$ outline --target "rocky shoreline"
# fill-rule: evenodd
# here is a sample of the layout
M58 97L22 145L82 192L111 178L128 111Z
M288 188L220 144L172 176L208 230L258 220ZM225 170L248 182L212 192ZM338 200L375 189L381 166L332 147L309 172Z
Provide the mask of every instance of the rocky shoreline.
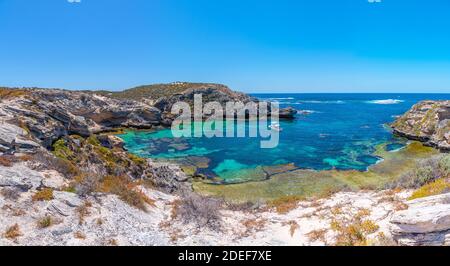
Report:
M380 191L340 192L321 199L290 199L283 203L234 204L207 197L201 197L194 193L185 173L176 165L138 158L126 152L120 139L104 133L123 128L156 129L170 125L173 118L167 111L176 100L191 101L194 92L202 92L208 99L222 102L233 100L251 100L244 94L234 92L222 85L181 83L149 88L141 87L120 93L104 92L89 92L37 89L0 89L0 245L242 245L450 245L450 193L409 201L412 190L398 191L394 189ZM393 124L394 133L422 141L445 151L449 148L450 101L436 102L425 101L419 104ZM295 109L282 110L283 117L292 118L295 114ZM160 94L167 88L173 88L173 94ZM350 234L356 227L360 237Z
M447 101L423 101L413 106L407 113L400 117L391 125L394 131L394 134L414 140L420 141L426 144L446 152L450 152L450 101L446 100Z

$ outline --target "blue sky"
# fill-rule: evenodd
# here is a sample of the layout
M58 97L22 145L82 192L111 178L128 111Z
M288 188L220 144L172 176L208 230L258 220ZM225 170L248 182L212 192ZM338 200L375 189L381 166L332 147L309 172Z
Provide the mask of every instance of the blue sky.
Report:
M144 84L180 81L214 82L227 84L234 89L249 92L450 92L450 0L383 0L379 3L371 3L367 0L221 0L83 0L79 3L71 3L67 0L0 0L0 86L26 86L57 87L73 89L122 89Z

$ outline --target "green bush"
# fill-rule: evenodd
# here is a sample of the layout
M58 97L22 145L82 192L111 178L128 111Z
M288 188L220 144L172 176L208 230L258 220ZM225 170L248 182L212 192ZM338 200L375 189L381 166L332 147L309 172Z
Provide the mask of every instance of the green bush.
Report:
M398 179L391 183L387 185L387 188L393 189L394 188L414 188L416 189L421 187L440 178L445 178L449 176L450 172L450 155L440 155L419 161L415 168L399 177Z
M450 155L445 155L439 162L439 168L443 175L448 176L450 175Z

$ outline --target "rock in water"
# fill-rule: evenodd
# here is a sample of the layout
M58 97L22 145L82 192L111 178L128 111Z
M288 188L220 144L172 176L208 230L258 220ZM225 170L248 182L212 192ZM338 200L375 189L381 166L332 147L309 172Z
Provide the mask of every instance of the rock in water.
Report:
M287 107L279 110L279 118L284 119L291 119L295 118L295 114L296 115L298 111L295 109L291 107Z

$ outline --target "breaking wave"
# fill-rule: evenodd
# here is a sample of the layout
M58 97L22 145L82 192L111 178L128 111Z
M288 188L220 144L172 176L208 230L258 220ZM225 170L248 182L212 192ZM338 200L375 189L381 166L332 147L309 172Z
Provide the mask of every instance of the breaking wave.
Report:
M366 103L377 104L385 104L383 105L390 104L398 104L404 102L403 100L391 99L386 99L382 100L375 100L369 101Z

